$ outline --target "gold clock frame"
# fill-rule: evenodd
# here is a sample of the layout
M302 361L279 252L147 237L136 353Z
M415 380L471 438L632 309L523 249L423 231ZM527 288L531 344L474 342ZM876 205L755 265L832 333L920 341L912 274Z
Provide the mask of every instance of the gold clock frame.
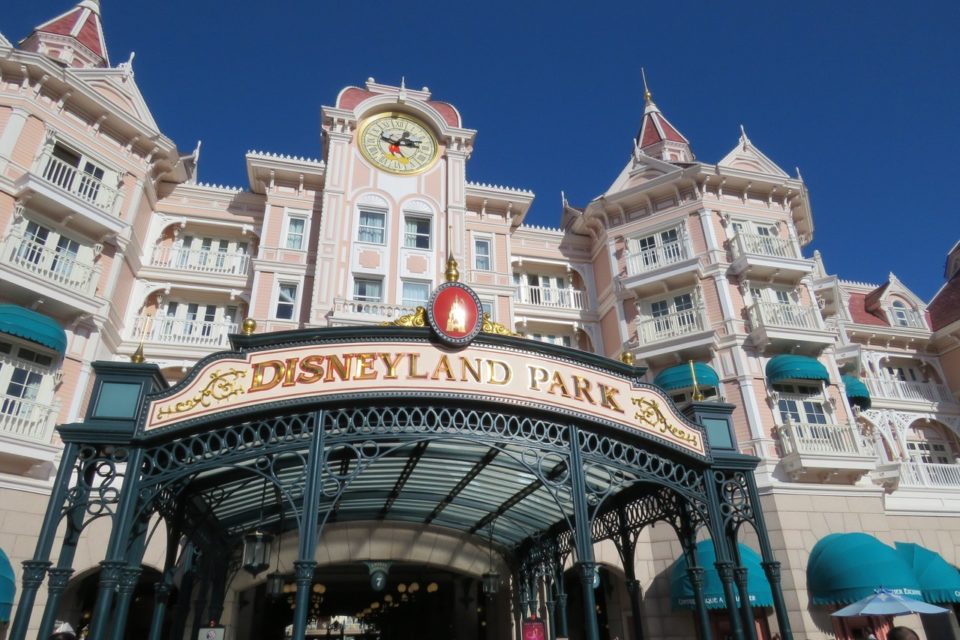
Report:
M429 125L422 120L405 112L381 112L364 118L357 127L356 146L363 158L375 168L394 175L405 176L417 175L425 172L433 167L440 157L440 150L439 141ZM387 118L399 118L413 122L422 128L433 142L434 150L432 157L419 168L409 171L400 171L386 167L369 156L362 141L368 127L375 121Z

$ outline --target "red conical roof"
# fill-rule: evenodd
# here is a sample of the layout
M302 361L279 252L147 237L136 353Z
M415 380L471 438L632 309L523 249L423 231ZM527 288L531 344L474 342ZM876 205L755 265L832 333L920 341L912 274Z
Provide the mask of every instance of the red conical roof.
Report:
M637 144L641 149L661 142L668 141L685 144L689 144L688 140L665 118L652 100L648 93L646 97L646 103L643 120L637 138Z
M69 37L74 39L94 56L94 60L90 61L93 66L108 66L108 57L101 24L99 0L83 0L70 10L36 27L33 33L25 42L44 39L45 34L63 37Z

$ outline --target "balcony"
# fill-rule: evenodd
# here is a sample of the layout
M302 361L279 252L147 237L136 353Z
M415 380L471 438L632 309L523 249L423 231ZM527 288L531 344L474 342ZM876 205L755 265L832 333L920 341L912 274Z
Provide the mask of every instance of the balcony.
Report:
M762 349L769 347L776 349L790 348L799 353L807 353L818 354L824 347L834 344L834 335L823 326L818 309L798 305L760 301L753 304L748 310L750 321L750 336L756 346Z
M871 475L874 482L883 486L889 492L893 492L899 489L917 489L932 488L940 490L960 490L960 464L927 463L912 461L897 461L881 463ZM908 500L915 507L929 502L929 499L918 499L916 495L911 495ZM947 492L937 492L938 497L945 499Z
M649 367L675 361L678 356L683 360L708 355L715 344L715 333L708 321L704 307L699 306L693 308L657 317L639 319L636 324L638 345L631 350L638 360L644 360Z
M805 259L797 255L790 241L774 236L767 236L744 233L738 233L729 241L733 260L728 270L731 275L744 275L758 279L796 282L805 275L812 273L814 266L813 260Z
M334 300L333 314L330 318L330 326L368 325L374 325L393 321L402 316L416 313L416 306L401 305L372 301L353 300L338 298Z
M848 425L814 424L789 422L777 428L782 452L782 467L794 481L852 483L874 468L876 463L876 455L864 445L854 427Z
M623 281L623 287L633 291L640 297L690 285L696 282L699 276L700 266L699 259L683 241L676 241L653 247L643 251L626 254L626 277Z
M239 326L233 322L195 320L172 318L155 318L151 316L137 316L129 339L146 343L165 345L173 345L209 349L224 348L229 345L228 335L237 332Z
M12 233L3 240L0 250L0 262L20 272L33 276L38 279L78 294L89 297L94 295L101 270L91 263L80 262L73 254L49 247L25 238L22 233Z
M870 392L872 398L880 400L887 400L927 403L949 402L953 403L957 402L946 385L923 382L912 382L897 380L890 380L875 378L863 378Z
M199 249L188 249L166 246L158 246L154 249L149 266L159 268L176 270L201 274L247 277L250 258L248 254L236 252L228 252Z
M519 285L514 295L514 301L520 304L526 304L541 307L578 310L584 309L583 299L584 295L582 291L572 288L565 288Z
M59 407L57 403L52 404L48 402L42 403L36 401L5 395L0 395L0 436L46 445L50 444Z

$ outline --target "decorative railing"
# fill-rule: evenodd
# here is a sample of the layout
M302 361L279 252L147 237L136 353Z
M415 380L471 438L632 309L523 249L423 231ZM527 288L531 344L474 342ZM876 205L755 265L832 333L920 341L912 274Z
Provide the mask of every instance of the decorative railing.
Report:
M82 171L76 167L54 156L49 152L45 152L39 161L39 166L43 167L42 178L60 189L73 195L93 206L106 211L111 211L119 195L119 190L108 185L93 175Z
M203 273L246 276L248 270L250 256L244 253L199 249L189 249L167 246L156 246L154 250L150 262L151 266Z
M238 323L221 321L208 321L146 316L138 316L135 321L131 336L132 340L164 344L206 347L219 347L228 345L228 335L238 331Z
M98 266L78 260L76 256L25 238L21 233L12 233L4 239L0 253L0 261L11 266L20 271L32 274L66 289L90 296L94 295L101 271Z
M765 327L782 327L813 330L821 328L818 309L811 307L789 304L765 302L761 301L753 304L749 309L750 320L754 328Z
M948 387L941 384L921 382L913 382L875 378L862 378L873 397L900 400L923 402L956 402Z
M657 317L643 319L638 322L638 333L641 343L649 344L703 331L707 328L702 307L691 309Z
M398 318L402 316L415 313L417 307L379 302L342 299L334 299L334 315L357 315L372 316L386 321Z
M775 236L765 236L753 234L739 233L732 238L731 247L735 258L747 255L755 255L795 259L797 257L789 241Z
M59 408L55 402L52 406L49 402L42 403L35 401L7 395L0 395L0 435L46 444L50 443L57 414Z
M919 462L902 462L900 466L900 486L926 486L960 488L960 464L925 463Z
M514 300L520 303L548 307L580 310L584 309L583 300L583 292L574 288L563 288L523 285L518 285L514 295Z
M862 445L859 437L854 428L848 425L817 424L789 422L779 427L779 433L784 455L796 454L835 455L839 456L860 455L869 455L867 451Z
M632 276L651 271L672 264L683 261L691 257L685 243L679 241L668 243L645 250L626 254L627 275Z

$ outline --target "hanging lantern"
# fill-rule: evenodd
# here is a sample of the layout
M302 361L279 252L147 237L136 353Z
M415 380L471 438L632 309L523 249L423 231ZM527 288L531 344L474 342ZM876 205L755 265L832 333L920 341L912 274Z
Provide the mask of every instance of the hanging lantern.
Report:
M494 595L498 592L500 580L500 575L496 572L490 571L482 574L482 589L484 594L489 595Z
M267 597L273 600L279 599L285 593L285 579L283 575L278 572L273 572L268 574L266 580L266 589Z
M270 566L269 558L273 536L258 530L244 536L244 543L242 561L242 568L255 577Z

